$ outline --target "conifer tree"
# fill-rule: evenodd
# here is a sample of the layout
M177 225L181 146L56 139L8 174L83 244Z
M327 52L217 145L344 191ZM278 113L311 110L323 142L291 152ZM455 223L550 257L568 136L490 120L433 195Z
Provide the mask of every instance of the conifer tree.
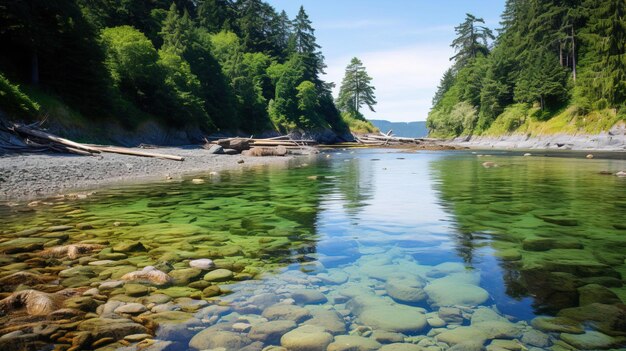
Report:
M306 79L314 82L319 88L322 82L319 78L319 75L324 73L325 66L324 61L324 57L320 51L319 52L320 46L316 43L315 31L310 20L303 7L301 6L297 16L296 17L293 22L293 32L291 46L294 52L302 56L305 66L305 71Z
M488 52L488 40L493 40L495 38L491 30L484 26L478 25L478 23L484 23L483 18L478 18L471 14L467 13L465 21L454 28L458 36L453 41L451 45L457 53L450 60L455 60L457 67L463 67L471 60L476 58L480 54L486 55Z
M374 112L374 107L377 103L374 92L375 88L371 84L372 79L367 73L365 68L360 60L355 57L346 68L345 75L341 85L338 100L338 106L342 109L360 116L360 108L365 105Z

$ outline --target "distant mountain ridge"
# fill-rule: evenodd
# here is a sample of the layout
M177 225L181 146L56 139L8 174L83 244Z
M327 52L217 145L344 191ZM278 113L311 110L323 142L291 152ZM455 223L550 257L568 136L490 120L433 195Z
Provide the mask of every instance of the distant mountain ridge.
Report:
M425 121L405 122L392 122L384 120L369 120L374 126L378 128L381 132L386 133L390 130L393 130L393 134L396 136L402 137L419 138L428 136L428 131Z

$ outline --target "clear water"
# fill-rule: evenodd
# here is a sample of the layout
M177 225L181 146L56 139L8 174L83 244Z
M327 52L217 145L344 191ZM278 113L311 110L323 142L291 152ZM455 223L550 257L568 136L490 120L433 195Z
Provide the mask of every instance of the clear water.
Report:
M233 279L217 284L203 281L203 274L163 287L153 287L146 297L128 297L122 287L95 297L99 305L109 301L138 302L154 309L147 297L165 294L171 297L157 303L184 312L175 322L156 318L158 326L146 323L156 341L172 341L171 349L217 348L254 350L281 343L281 335L304 324L316 324L334 336L329 350L346 350L341 334L354 335L381 343L361 349L376 349L391 341L380 336L381 330L401 332L398 349L412 343L425 349L444 350L458 342L449 332L462 327L475 337L463 340L496 346L492 339L513 340L527 348L570 347L577 349L618 348L625 345L626 326L618 321L626 315L618 300L626 301L623 279L626 275L626 179L611 175L626 168L626 161L618 157L589 160L578 154L527 157L502 152L484 156L469 152L432 152L408 153L386 150L334 151L314 159L299 159L288 169L266 167L242 172L205 176L202 184L185 181L104 189L82 200L51 200L45 203L0 206L0 279L19 271L54 278L61 270L82 265L96 271L92 274L74 276L29 286L5 283L0 288L3 298L27 286L52 293L62 288L97 287L103 281L118 281L123 274L151 265L171 274L189 267L189 259L212 258L218 267L234 271ZM74 258L42 258L41 247L20 248L35 243L47 248L81 242L102 244L106 248ZM17 308L0 317L0 334L21 329L27 334L33 331L28 323L45 321L44 317L29 316ZM564 315L570 318L556 324L577 325L568 336L532 322L535 317ZM256 328L274 319L297 319L294 325L269 336L259 337ZM591 303L608 304L617 322L605 326L594 314L581 309ZM292 304L305 308L304 318L270 314L274 304ZM472 315L487 313L491 321L500 322L498 332L487 332ZM135 341L106 340L97 346L107 349L134 349ZM141 250L114 254L111 249L121 242L138 242L145 246ZM197 336L202 330L229 332L230 342ZM44 337L37 339L41 348L72 342ZM222 295L209 297L205 289L212 284L221 286ZM446 316L439 308L456 305L457 318ZM527 336L537 327L546 341L542 344ZM114 261L101 266L88 263L104 259ZM497 162L498 167L484 168L482 162ZM582 311L583 317L572 318L571 310ZM190 307L189 298L205 302ZM68 225L52 233L49 227ZM302 297L300 290L317 292ZM216 312L215 305L227 306Z

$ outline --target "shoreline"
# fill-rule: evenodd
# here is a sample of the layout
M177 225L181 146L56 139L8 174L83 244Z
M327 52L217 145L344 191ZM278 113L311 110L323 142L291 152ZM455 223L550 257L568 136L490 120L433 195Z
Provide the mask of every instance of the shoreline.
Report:
M603 151L626 152L626 127L616 128L612 131L593 135L587 134L580 134L576 135L562 134L531 136L519 134L515 134L500 136L489 136L459 137L443 142L448 145L473 149L516 150L550 150L579 151Z
M213 172L239 170L254 166L277 165L286 165L295 156L271 156L259 157L236 155L221 155L211 154L206 150L198 146L157 148L158 152L185 157L185 161L176 161L107 153L94 157L64 154L46 153L19 153L0 155L0 203L39 200L76 193L95 191L101 188L110 186L169 180Z

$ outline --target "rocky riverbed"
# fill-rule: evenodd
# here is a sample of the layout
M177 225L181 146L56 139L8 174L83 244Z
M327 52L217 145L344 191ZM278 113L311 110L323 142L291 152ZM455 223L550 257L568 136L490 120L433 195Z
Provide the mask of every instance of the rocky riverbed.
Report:
M105 153L95 157L47 153L33 154L0 154L0 200L23 200L41 198L102 187L115 184L151 181L163 181L174 178L179 178L184 175L242 169L252 166L272 164L286 164L291 157L249 157L238 155L215 155L200 147L191 146L175 148L158 148L159 153L181 156L185 158L183 162L169 160Z
M221 172L169 182L104 189L90 195L0 205L0 350L192 350L301 351L396 350L589 350L619 348L626 345L626 313L620 293L624 260L621 217L611 213L625 207L622 200L600 211L614 222L594 214L591 221L577 212L570 214L552 209L564 200L550 204L550 211L513 201L504 191L508 186L485 183L480 195L467 195L476 174L500 180L502 172L521 173L511 163L530 165L534 158L497 158L500 167L483 168L482 159L470 153L460 162L454 157L429 169L410 162L422 155L389 153L362 156L363 173L357 172L355 154L336 152L319 165L298 164L287 171L265 167L242 172ZM451 230L438 226L448 217L412 205L434 200L425 195L413 204L406 199L412 196L405 188L379 199L394 212L364 211L365 203L376 203L366 182L353 183L358 174L377 174L387 180L375 183L382 187L397 183L387 168L408 172L443 172L451 181L441 178L442 196L454 197L458 214ZM593 180L576 209L587 213L599 203L592 194L608 201L623 178L597 174L597 168L581 159L582 166L572 167ZM530 291L537 308L552 307L546 314L523 315L506 304L516 302L504 297L504 289L515 298L523 298L519 291ZM542 203L549 188L524 187L526 191L517 201L535 199L530 188L540 193ZM508 208L493 200L491 189L506 202ZM595 229L603 241L595 242ZM360 207L364 216L353 215ZM548 238L533 233L552 233ZM496 279L507 279L506 287ZM531 230L532 236L517 229ZM428 220L412 220L419 215Z
M226 241L213 253L200 249L200 242L192 240L195 251L163 250L157 245L172 242L167 234L150 243L139 241L110 242L93 239L67 245L68 236L90 225L32 228L0 244L2 254L1 283L4 298L0 303L0 350L36 350L54 346L56 350L239 350L256 351L267 350L316 351L381 350L385 351L412 350L539 350L604 349L626 343L625 309L606 300L597 304L598 294L592 293L588 305L564 310L556 317L536 317L530 324L499 313L486 290L480 287L481 276L458 262L446 262L432 266L420 264L403 250L348 245L344 248L361 256L356 262L330 269L323 265L342 261L342 257L324 256L317 260L305 255L302 263L270 271L256 263L252 252ZM594 328L589 329L588 321L595 321Z

